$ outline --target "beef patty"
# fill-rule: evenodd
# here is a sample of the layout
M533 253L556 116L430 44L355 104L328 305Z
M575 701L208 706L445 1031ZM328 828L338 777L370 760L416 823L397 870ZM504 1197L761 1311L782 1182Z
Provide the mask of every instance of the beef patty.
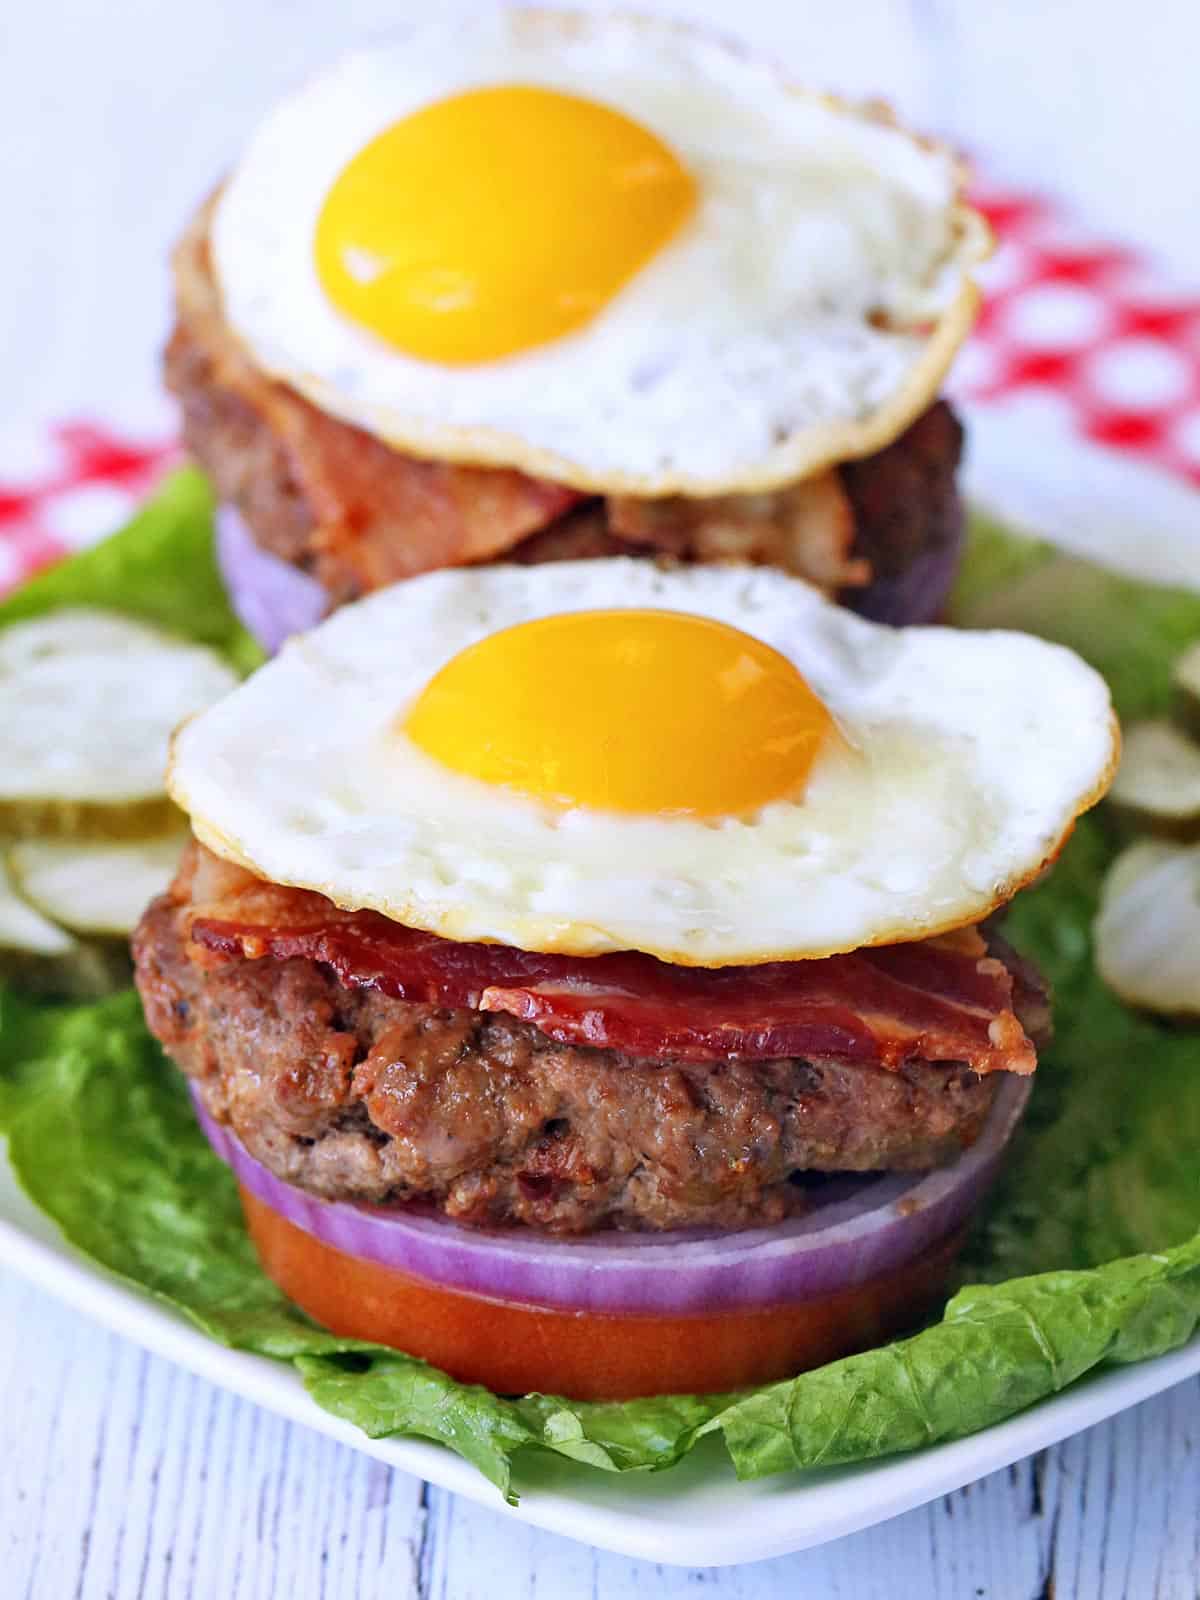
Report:
M979 1076L963 1065L915 1061L896 1071L829 1058L686 1063L555 1043L531 1025L506 1015L414 1004L341 983L328 968L308 959L213 960L187 941L187 890L178 886L150 906L134 939L137 979L150 1027L194 1085L214 1118L231 1126L251 1153L278 1176L323 1197L379 1203L419 1200L471 1225L521 1223L561 1233L616 1228L742 1227L779 1220L805 1205L804 1173L930 1168L951 1161L978 1136L1001 1075ZM1022 968L1018 987L1035 1009L1046 997ZM1037 1015L1022 1019L1031 1033L1041 1029Z
M928 620L946 590L960 539L962 515L954 477L963 445L961 426L944 400L933 405L885 450L774 492L705 498L592 497L515 471L416 459L317 408L255 367L226 322L209 255L207 206L182 238L175 256L176 325L165 355L165 380L181 401L185 442L224 499L238 508L259 545L317 576L336 604L420 571L496 558L537 561L609 554L663 554L684 560L748 560L775 565L807 579L881 621Z

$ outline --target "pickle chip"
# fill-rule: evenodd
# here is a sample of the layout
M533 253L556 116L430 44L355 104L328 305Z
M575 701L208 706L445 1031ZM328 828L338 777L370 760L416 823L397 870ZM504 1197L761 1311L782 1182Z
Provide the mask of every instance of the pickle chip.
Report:
M1106 984L1127 1004L1178 1019L1200 1020L1200 846L1185 846L1157 840L1142 840L1125 849L1115 860L1105 881L1094 929L1097 967Z
M213 652L131 619L99 610L66 609L7 627L0 636L0 832L21 836L38 834L126 837L168 827L173 815L162 782L170 734L184 719L226 694L238 681L230 668Z
M123 936L131 934L150 900L165 889L178 865L188 835L182 830L154 838L113 843L70 840L31 840L15 845L8 854L8 867L17 890L35 910L75 933Z
M1200 639L1177 660L1172 679L1174 696L1173 715L1177 723L1194 739L1200 741Z
M1200 745L1169 721L1157 720L1134 724L1125 732L1120 765L1109 794L1110 802L1131 825L1161 837L1187 842L1200 840Z
M125 941L79 940L29 905L16 891L4 865L0 861L0 981L11 981L26 991L50 997L85 1000L100 997L128 983L132 967Z
M67 954L75 942L70 935L36 909L18 894L8 872L0 864L0 950L19 951L29 955L60 956Z

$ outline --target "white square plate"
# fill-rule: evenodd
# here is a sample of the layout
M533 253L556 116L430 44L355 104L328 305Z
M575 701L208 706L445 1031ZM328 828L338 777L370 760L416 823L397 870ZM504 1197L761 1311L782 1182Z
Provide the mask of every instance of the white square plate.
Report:
M1200 1372L1200 1336L1176 1352L1133 1366L1107 1370L1026 1412L969 1438L874 1463L788 1475L739 1485L717 1439L665 1474L608 1474L530 1452L516 1472L521 1501L509 1514L545 1529L627 1555L666 1564L720 1566L783 1555L861 1530L992 1472ZM1064 545L1200 589L1200 498L1172 479L1066 439L1049 442L1042 421L1032 433L1016 412L974 414L968 425L973 448L967 482L975 497L1047 536L1056 528ZM467 1463L437 1445L417 1440L373 1440L316 1406L289 1365L220 1346L148 1295L125 1285L75 1252L20 1192L6 1159L0 1156L0 1260L91 1317L214 1383L387 1463L494 1508L503 1504L495 1490ZM1030 482L1030 463L1054 463L1054 479Z
M665 1564L713 1566L758 1560L804 1549L881 1522L1019 1459L1200 1371L1199 1337L1177 1352L1088 1380L1016 1418L964 1440L875 1463L739 1483L715 1438L664 1474L610 1474L530 1452L516 1471L521 1503L508 1514L554 1532L627 1555ZM139 1290L134 1290L77 1254L18 1189L6 1159L0 1161L0 1260L104 1325L216 1384L403 1470L496 1509L503 1506L499 1495L474 1468L444 1448L418 1440L374 1440L317 1407L290 1366L272 1359L226 1349Z

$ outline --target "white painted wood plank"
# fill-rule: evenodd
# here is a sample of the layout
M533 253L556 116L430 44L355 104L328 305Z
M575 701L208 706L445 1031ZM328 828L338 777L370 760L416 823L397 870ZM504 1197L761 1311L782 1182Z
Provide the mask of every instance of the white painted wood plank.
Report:
M0 1277L0 1594L7 1600L105 1600L147 1595L155 1600L352 1600L377 1594L393 1600L415 1600L425 1518L422 1484L320 1436L273 1417L96 1328L8 1273Z
M1150 1600L1194 1600L1200 1567L1200 1384L1191 1384L915 1512L833 1545L754 1566L699 1572L626 1561L513 1526L483 1508L435 1494L431 1510L433 1534L428 1600L487 1600L498 1594L552 1595L555 1600L587 1600L596 1595L680 1596L698 1591L735 1600L811 1595L826 1600L956 1600L975 1595L1004 1600ZM499 1573L512 1574L511 1587L496 1587Z
M545 1534L443 1493L248 1405L95 1328L20 1280L0 1274L0 1595L8 1599L160 1600L503 1600L509 1596L575 1600L635 1594L665 1600L700 1591L732 1600L776 1600L803 1594L830 1600L958 1600L982 1593L992 1600L1150 1600L1194 1600L1200 1564L1200 1382L1190 1383L1053 1449L920 1510L828 1547L748 1567L693 1572L634 1562Z
M926 1597L1194 1597L1200 1570L1200 1385L1193 1384L959 1494L836 1546L760 1566L707 1573L661 1569L591 1552L433 1492L427 1526L419 1484L229 1397L103 1333L13 1279L0 1279L0 1594L54 1600L63 1595L305 1600L318 1596L478 1596L677 1595L698 1590L749 1600L778 1596ZM426 7L417 0L351 0L343 5L137 0L56 0L7 12L0 61L0 156L16 247L0 253L0 333L8 378L0 413L22 418L83 410L131 422L155 406L155 352L166 325L165 247L187 209L232 156L265 101L347 39ZM1179 152L1195 145L1196 8L1151 0L1132 27L1128 8L1114 3L987 6L951 0L856 0L851 6L747 0L734 8L685 0L677 6L775 44L813 80L892 95L907 111L998 153L1015 176L1053 184L1118 233L1151 238L1195 276L1197 214L1179 205Z

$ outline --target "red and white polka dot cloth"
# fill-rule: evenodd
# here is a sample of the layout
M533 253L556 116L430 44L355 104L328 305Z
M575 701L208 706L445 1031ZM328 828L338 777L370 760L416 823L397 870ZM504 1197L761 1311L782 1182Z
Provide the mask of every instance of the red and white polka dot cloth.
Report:
M42 568L114 531L129 517L163 472L180 458L179 444L172 438L152 440L119 437L99 424L75 422L0 436L0 595Z
M976 332L956 363L950 392L975 404L1016 401L1042 406L1086 439L1135 454L1200 483L1200 289L1178 289L1135 251L1098 238L1047 201L981 182L974 197L990 219L999 240L996 255L984 270L988 298ZM119 438L95 422L53 426L20 440L0 435L0 592L119 525L179 453L175 440Z
M988 216L997 237L997 251L981 272L987 292L983 313L953 372L951 392L974 403L1040 399L1077 433L1099 445L1136 452L1143 460L1182 474L1200 485L1200 286L1180 289L1136 251L1099 239L1044 200L979 184L974 198Z

